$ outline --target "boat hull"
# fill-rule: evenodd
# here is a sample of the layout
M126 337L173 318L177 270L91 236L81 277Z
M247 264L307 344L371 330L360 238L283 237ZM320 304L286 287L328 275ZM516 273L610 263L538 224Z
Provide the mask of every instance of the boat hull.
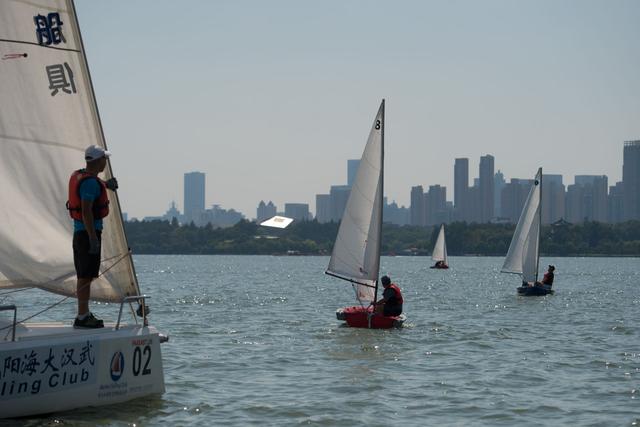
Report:
M336 312L337 319L345 321L348 326L359 328L384 329L397 328L401 327L406 319L406 316L402 315L396 316L385 316L373 313L372 307L353 306L339 309Z
M14 341L0 342L0 360L4 361L0 373L0 418L9 418L64 411L82 407L109 405L165 392L159 333L154 328L138 326L124 326L118 330L112 327L92 330L76 329L58 324L40 324L36 326L27 325L28 334L22 334Z
M432 266L429 268L434 269L449 269L449 267L447 266Z
M552 294L554 294L554 291L552 289L542 286L535 285L537 286L522 286L517 288L518 294L524 296L542 296Z

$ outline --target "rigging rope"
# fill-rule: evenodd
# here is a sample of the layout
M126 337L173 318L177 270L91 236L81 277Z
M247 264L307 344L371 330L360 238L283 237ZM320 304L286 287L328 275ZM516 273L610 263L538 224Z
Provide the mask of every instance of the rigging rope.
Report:
M16 321L16 325L23 323L53 308L59 305L73 296L77 296L77 289L76 294L67 296L63 298L59 301L34 314L23 319L19 321ZM102 276L116 265L122 261L126 257L131 255L131 251L129 250L111 265L99 274L98 277ZM0 329L0 331L13 327L13 323ZM83 290L86 286L90 286L91 282L89 282L81 287L79 290ZM110 258L103 260L105 261L113 259L117 257L117 255ZM5 337L5 341L8 335L8 333Z

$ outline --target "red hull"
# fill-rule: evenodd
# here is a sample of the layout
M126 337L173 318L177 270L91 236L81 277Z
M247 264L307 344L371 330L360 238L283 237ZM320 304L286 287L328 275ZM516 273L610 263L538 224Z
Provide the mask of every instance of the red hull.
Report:
M395 316L385 316L378 314L373 314L372 307L351 306L343 308L336 311L336 315L339 320L344 320L350 327L380 329L387 329L395 327L401 327L405 319L405 315Z

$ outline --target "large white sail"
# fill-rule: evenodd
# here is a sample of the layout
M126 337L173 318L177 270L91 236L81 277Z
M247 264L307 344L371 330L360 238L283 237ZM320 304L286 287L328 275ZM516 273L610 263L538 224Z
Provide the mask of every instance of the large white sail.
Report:
M25 1L3 0L0 4L0 129L0 264L0 288L15 287L37 287L65 295L75 295L76 283L72 252L72 221L65 206L69 176L73 171L84 167L84 149L91 144L106 147L73 5L70 0L41 0ZM111 213L104 221L101 275L91 286L91 299L118 302L123 296L140 294L124 232L119 203L116 194L109 192ZM107 179L112 176L110 164L102 177Z
M506 257L502 268L502 272L521 274L523 280L529 282L537 281L538 268L540 226L542 169L540 168L537 173L525 203L517 225Z
M447 264L447 254L445 237L444 228L444 224L442 224L432 253L432 260L437 261L444 261L445 264Z
M384 136L384 100L383 100L373 123L343 215L327 271L327 273L356 283L355 287L357 299L362 302L369 302L374 300L375 296L374 287L378 277L379 270L382 211Z

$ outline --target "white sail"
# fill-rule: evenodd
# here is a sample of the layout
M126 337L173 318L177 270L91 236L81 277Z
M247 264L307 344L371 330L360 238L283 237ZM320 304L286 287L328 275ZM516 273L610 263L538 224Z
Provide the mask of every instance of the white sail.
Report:
M537 173L525 203L517 225L501 272L516 273L521 275L523 280L529 282L537 281L538 269L540 226L542 169L540 168Z
M374 300L375 296L374 287L377 280L379 271L382 210L384 138L384 100L383 100L373 123L343 215L327 271L327 273L357 283L355 286L357 299L362 302L369 302Z
M0 137L0 272L0 288L15 287L36 287L66 295L75 295L76 281L72 252L72 221L65 206L69 176L73 171L84 167L84 149L92 143L104 147L105 143L75 14L73 3L63 0L14 1L4 0L0 4ZM111 214L104 219L101 276L91 286L91 299L119 302L123 296L140 294L124 233L119 203L116 194L109 192ZM109 164L103 178L111 178L111 168Z
M445 237L444 228L444 224L442 224L434 248L432 254L432 260L437 261L444 261L445 264L447 264L447 254Z

